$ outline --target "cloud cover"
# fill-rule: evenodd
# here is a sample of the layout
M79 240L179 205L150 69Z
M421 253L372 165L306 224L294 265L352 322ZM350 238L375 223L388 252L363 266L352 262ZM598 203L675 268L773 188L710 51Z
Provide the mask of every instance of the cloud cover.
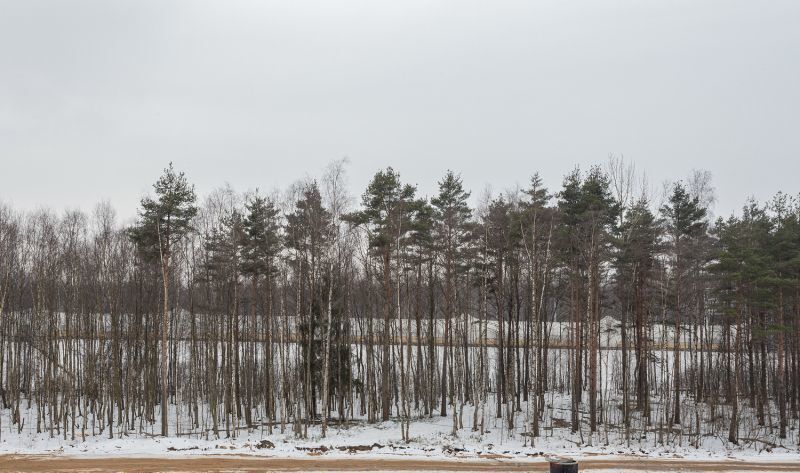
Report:
M0 200L28 209L41 205L90 209L100 199L110 199L124 217L133 216L138 200L170 160L183 170L203 194L227 181L238 189L283 187L306 174L315 175L332 159L349 156L352 193L359 195L375 170L391 164L427 195L447 168L459 171L476 196L487 182L499 191L539 170L553 189L571 168L605 162L609 153L622 154L648 173L651 183L680 178L696 167L712 170L719 199L716 213L724 215L738 208L749 194L764 200L780 189L795 194L800 167L798 121L800 106L800 2L686 1L529 2L249 1L215 2L189 1L0 1Z

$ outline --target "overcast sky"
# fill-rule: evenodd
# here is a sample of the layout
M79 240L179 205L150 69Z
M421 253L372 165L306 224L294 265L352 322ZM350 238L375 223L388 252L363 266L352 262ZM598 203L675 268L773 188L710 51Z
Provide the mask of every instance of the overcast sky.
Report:
M499 192L539 171L553 189L573 167L606 162L609 153L621 154L647 172L652 185L686 176L694 168L711 170L718 196L717 213L723 215L739 208L749 194L763 201L779 189L796 194L800 188L800 1L627 1L623 2L463 1L266 2L72 1L0 1L0 200L23 209L80 207L88 211L100 200L109 199L124 218L134 215L137 203L169 161L185 172L202 196L228 181L236 190L282 188L304 175L316 176L330 160L348 156L352 192L358 196L377 169L391 165L424 194L432 194L445 169L458 171L476 196L489 183Z

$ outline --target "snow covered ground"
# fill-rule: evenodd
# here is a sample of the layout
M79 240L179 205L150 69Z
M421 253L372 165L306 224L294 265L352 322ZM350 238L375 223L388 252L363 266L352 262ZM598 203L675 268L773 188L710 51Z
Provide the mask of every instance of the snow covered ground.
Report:
M469 412L465 412L465 427L459 430L456 436L452 435L452 417L439 417L414 420L410 426L411 440L408 444L402 441L398 422L392 421L375 424L354 423L341 427L333 423L329 428L327 437L323 439L319 426L310 426L308 439L297 439L287 425L285 433L279 433L279 427L271 436L260 430L241 430L236 438L206 439L199 435L185 435L162 438L154 435L134 433L109 439L107 434L87 436L86 440L65 438L63 433L36 432L26 427L21 434L4 419L0 440L0 454L49 454L98 457L113 456L138 457L176 457L222 455L239 455L293 458L298 457L351 458L354 454L361 458L471 459L504 459L518 461L541 461L542 457L557 455L596 459L641 456L652 458L670 458L755 461L796 462L800 466L800 451L796 445L765 447L757 441L735 446L721 438L705 439L700 448L694 448L684 440L683 445L660 446L650 437L629 442L612 432L595 436L590 443L586 436L582 443L566 428L553 428L544 432L542 437L533 439L519 430L509 433L501 420L487 416L484 435L472 431L466 419ZM524 424L521 412L519 425Z
M544 456L559 455L587 459L646 457L667 459L795 462L800 470L798 423L791 421L787 439L777 439L775 430L755 424L752 408L741 402L740 445L727 442L726 406L716 406L715 410L687 399L682 411L685 422L684 429L662 428L658 422L665 417L660 395L653 395L653 425L644 426L637 412L633 414L634 429L628 438L621 428L621 413L619 396L621 356L620 350L601 350L599 393L604 421L594 435L589 435L584 406L581 431L574 434L569 429L571 399L561 390L569 378L569 350L551 349L550 354L549 390L545 397L545 407L539 438L529 437L530 414L524 401L514 420L514 429L509 431L505 420L494 418L494 394L490 393L483 415L485 433L473 431L473 406L466 404L462 415L463 427L452 435L453 418L437 416L425 418L416 413L410 427L410 442L403 441L398 421L369 424L360 417L357 399L353 399L356 419L342 426L331 420L327 437L322 437L319 425L310 426L307 439L297 439L288 423L282 434L278 425L270 436L263 426L256 429L238 428L235 438L225 438L224 426L216 439L209 431L209 405L200 405L200 428L191 429L186 401L180 396L169 415L171 437L161 438L159 424L136 421L137 430L120 431L121 426L116 422L112 440L107 429L101 432L94 414L87 421L85 441L80 431L84 421L79 417L74 439L72 431L57 430L37 432L37 417L48 417L34 405L21 411L22 428L12 423L7 409L0 409L0 455L37 454L86 457L134 457L183 458L237 455L280 458L362 458L369 459L492 460L541 463ZM662 349L652 353L652 372L654 394L670 387L672 351ZM491 347L488 351L489 372L494 372L496 353ZM701 436L694 434L697 419L702 423ZM689 363L692 352L681 353L685 365ZM253 414L256 421L265 421L257 408ZM477 349L471 348L469 356L475 356ZM180 425L177 436L174 425Z

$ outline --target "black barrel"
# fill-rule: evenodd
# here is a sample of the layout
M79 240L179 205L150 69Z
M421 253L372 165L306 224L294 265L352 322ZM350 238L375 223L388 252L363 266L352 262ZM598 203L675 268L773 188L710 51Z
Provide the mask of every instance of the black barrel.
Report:
M549 458L550 469L550 473L578 473L578 464L575 460L567 458Z

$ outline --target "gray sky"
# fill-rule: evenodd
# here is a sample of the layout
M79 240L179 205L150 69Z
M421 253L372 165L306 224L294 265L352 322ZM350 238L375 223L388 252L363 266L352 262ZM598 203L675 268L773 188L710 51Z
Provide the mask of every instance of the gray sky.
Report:
M713 171L720 215L739 208L749 194L764 201L779 189L797 194L800 165L800 1L766 1L486 2L454 1L275 2L61 1L0 1L0 200L22 209L80 207L89 211L99 200L110 199L123 218L133 216L138 200L171 159L194 182L201 196L229 181L237 190L282 188L307 174L315 177L330 160L348 156L352 192L358 196L376 170L392 164L405 181L418 184L422 194L431 194L445 169L458 170L475 196L489 183L497 190L525 182L537 169L554 189L574 166L606 162L609 153L622 154L647 173L652 185L685 176L695 167Z

